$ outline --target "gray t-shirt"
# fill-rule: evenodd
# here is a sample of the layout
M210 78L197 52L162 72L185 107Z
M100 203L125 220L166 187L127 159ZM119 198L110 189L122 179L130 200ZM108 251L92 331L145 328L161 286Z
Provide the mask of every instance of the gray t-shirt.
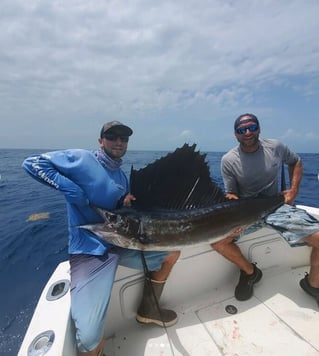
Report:
M221 166L221 170L226 193L232 193L237 195L242 198L245 197L253 197L261 194L267 196L271 196L278 193L278 177L282 162L288 165L294 164L300 159L298 155L293 152L285 145L278 140L270 139L260 139L260 145L257 151L253 153L244 153L239 146L232 149L222 157Z

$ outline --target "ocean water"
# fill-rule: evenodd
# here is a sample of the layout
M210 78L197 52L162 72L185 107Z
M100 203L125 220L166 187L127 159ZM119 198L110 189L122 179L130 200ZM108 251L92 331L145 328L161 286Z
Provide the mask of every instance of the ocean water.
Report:
M38 299L47 280L59 263L67 259L67 224L65 203L62 194L39 183L28 176L21 168L21 164L24 158L32 154L44 152L46 150L14 150L0 149L0 281L1 285L0 302L0 355L16 356L31 318ZM301 154L304 166L304 174L299 195L295 203L319 207L319 184L318 180L319 166L319 154ZM165 152L131 151L125 156L123 169L129 174L132 165L138 169L166 154ZM223 188L220 173L220 161L222 154L209 152L206 157L210 167L212 178Z

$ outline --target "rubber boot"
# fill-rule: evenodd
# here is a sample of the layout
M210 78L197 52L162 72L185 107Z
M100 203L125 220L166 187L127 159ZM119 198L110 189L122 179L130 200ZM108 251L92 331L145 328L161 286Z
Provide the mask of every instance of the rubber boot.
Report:
M159 306L159 301L166 281L156 281L149 278L145 278L144 285L143 295L142 300L137 312L136 320L141 323L147 324L149 323L153 323L162 327L166 327L174 325L177 321L177 314L173 310L161 309Z

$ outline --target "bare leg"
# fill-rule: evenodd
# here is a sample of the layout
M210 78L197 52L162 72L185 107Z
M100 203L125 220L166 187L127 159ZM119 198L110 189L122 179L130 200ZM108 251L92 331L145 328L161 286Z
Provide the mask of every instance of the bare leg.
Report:
M210 246L228 260L236 265L239 269L243 270L246 274L251 275L254 271L253 265L248 261L242 253L238 246L233 241L233 240L236 235L237 234L233 234L218 242L210 244L212 245Z
M316 288L319 288L319 249L313 246L310 259L310 264L309 281L310 285Z
M253 287L255 283L259 282L262 277L262 271L246 259L246 258L242 253L240 249L233 240L238 235L238 231L236 231L224 239L218 242L211 244L211 247L219 253L228 260L236 265L240 270L240 277L234 293L236 299L242 301L250 299L253 294Z
M151 279L158 281L166 281L174 265L178 259L180 255L180 251L173 251L165 258L159 271L153 271L151 275Z
M319 232L317 232L305 238L304 240L308 245L312 246L311 256L310 257L310 261L309 282L312 287L319 288Z

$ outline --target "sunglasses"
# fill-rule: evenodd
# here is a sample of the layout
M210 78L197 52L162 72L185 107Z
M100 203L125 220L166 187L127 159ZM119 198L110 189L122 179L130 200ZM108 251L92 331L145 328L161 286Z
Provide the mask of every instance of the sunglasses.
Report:
M254 124L247 127L243 127L239 128L236 129L236 133L241 135L245 134L248 129L250 132L254 132L258 130L259 128L260 127L256 124Z
M127 136L118 135L114 134L104 134L103 137L104 138L109 141L117 141L115 140L119 139L123 142L127 142L129 141L129 137Z

